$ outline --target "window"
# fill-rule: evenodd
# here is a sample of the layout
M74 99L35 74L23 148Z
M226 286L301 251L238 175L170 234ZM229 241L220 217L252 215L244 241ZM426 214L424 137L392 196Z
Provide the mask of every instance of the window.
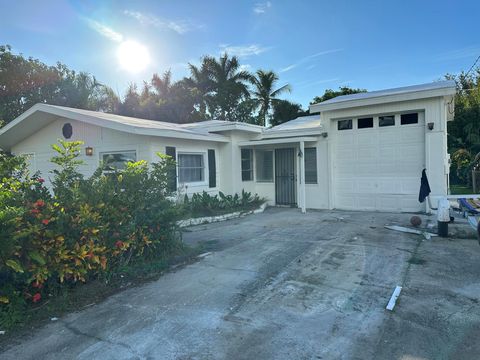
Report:
M204 154L178 154L178 166L179 182L184 183L203 182L205 178Z
M352 129L352 120L350 119L348 120L339 120L337 123L337 129L340 130L345 130Z
M401 117L401 125L416 124L418 123L418 113L410 113L408 114L402 114Z
M305 148L304 160L305 166L305 183L308 184L317 184L317 156L316 149L315 147L313 148Z
M358 129L367 128L372 128L373 126L373 118L369 117L371 118L360 118L356 121L358 121Z
M379 119L379 127L394 126L395 124L395 119L394 115L390 115L386 116L380 116Z
M242 181L252 181L253 179L253 153L252 149L241 149L241 163Z
M116 152L104 152L100 154L104 166L104 170L111 171L121 170L125 169L127 163L136 161L136 151L118 151Z
M256 180L259 182L273 182L273 151L269 150L256 150Z

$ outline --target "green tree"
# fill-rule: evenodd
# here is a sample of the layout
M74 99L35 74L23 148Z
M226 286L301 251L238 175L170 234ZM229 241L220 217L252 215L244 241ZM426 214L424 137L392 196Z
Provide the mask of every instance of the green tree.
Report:
M449 150L452 154L456 149L465 149L471 153L475 153L480 152L480 68L478 68L470 74L462 73L458 75L446 75L447 79L455 80L457 87L457 94L455 98L455 114L454 121L448 123L448 140Z
M308 111L303 110L300 104L294 103L287 100L277 100L272 103L273 111L271 119L271 125L275 126L285 122L296 118L300 116L304 116L309 115Z
M199 68L195 65L189 64L190 76L184 79L185 83L190 89L195 100L195 104L198 108L199 115L206 119L208 116L207 111L208 101L212 91L213 91L213 83L210 77L209 69L208 68L208 64L204 61Z
M230 120L230 116L242 100L250 97L250 94L247 83L251 81L251 75L248 71L241 70L239 59L235 56L229 57L226 53L218 59L210 56L205 56L202 61L208 72L212 87L211 93L208 97L209 111L212 117L226 120Z
M107 87L99 83L94 77L87 73L70 70L66 65L58 63L54 66L49 66L34 58L26 58L21 54L14 54L9 45L0 46L0 119L9 122L37 103L44 103L94 110L103 110L114 109L112 91ZM110 106L106 105L110 100Z
M457 93L455 97L454 116L454 121L447 122L448 134L448 151L452 156L451 179L452 183L471 184L471 170L478 166L478 161L480 150L480 68L476 68L473 72L467 74L463 72L458 75L447 74L446 79L455 80L457 88ZM446 109L451 112L453 110L451 105Z
M338 96L354 94L367 92L367 90L366 89L356 88L358 89L351 88L347 86L342 86L344 87L339 87L339 90L337 90L327 89L322 96L317 96L309 103L312 104L319 103L336 97Z
M278 75L272 71L256 70L256 74L251 79L254 89L252 95L259 108L259 125L265 126L271 109L272 104L278 96L285 92L291 92L291 87L287 84L276 89L276 84L278 81Z

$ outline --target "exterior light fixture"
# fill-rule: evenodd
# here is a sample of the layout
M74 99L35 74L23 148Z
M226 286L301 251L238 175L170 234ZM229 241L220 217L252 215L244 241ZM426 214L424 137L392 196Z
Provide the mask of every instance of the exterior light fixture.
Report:
M435 129L434 128L434 122L430 122L426 125L428 125L428 129L431 130Z
M93 154L93 147L87 147L86 146L85 151L86 156L92 156Z
M322 134L321 132L321 136L324 138L327 138L328 136L328 132L324 132Z
M303 156L303 154L301 150L299 150L298 155L299 158L302 158Z

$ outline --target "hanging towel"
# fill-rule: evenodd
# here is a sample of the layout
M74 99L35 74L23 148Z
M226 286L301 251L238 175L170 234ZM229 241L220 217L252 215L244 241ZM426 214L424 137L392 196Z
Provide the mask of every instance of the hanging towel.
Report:
M420 203L423 203L424 202L426 197L430 194L431 191L426 173L426 169L423 169L421 179L421 184L419 193L419 197L418 199Z

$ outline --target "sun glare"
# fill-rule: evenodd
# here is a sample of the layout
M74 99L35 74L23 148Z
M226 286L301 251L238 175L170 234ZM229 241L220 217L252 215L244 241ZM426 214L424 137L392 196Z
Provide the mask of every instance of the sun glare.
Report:
M121 43L118 48L117 55L118 60L121 67L126 70L130 72L136 73L142 71L149 65L150 61L150 56L147 48L144 46L134 41L129 40Z

